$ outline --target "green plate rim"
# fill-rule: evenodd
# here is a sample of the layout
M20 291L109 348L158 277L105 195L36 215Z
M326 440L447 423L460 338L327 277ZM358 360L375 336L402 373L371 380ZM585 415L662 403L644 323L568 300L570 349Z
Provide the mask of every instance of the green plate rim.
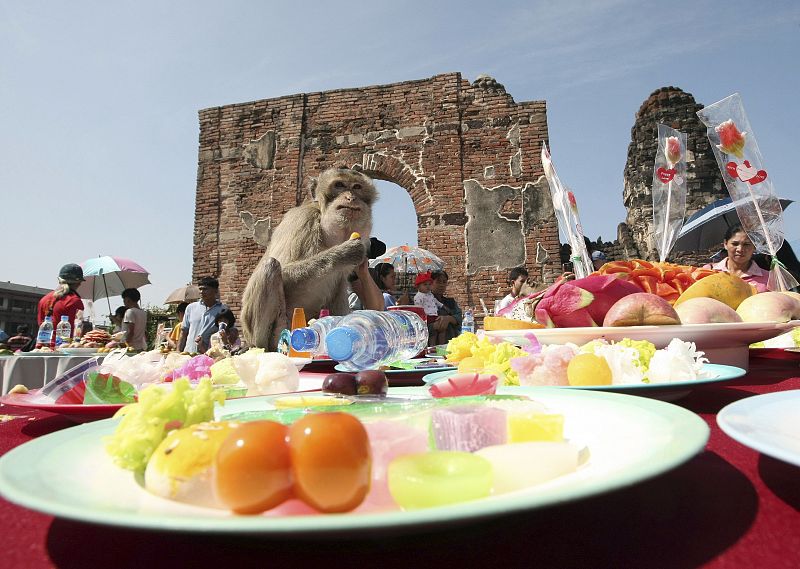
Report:
M654 392L680 390L711 384L729 381L744 376L748 371L738 367L721 364L705 364L704 368L710 368L710 371L717 371L725 375L712 378L664 383L641 384L625 384L582 386L535 386L542 388L564 390L601 391L612 393L626 393L630 391L641 391ZM423 381L430 377L437 380L445 374L452 374L458 372L446 371L440 371L423 376ZM427 386L433 385L426 381ZM521 386L525 388L534 386Z
M56 502L37 496L30 484L17 486L8 474L21 464L34 464L41 468L40 459L48 449L59 446L79 436L101 437L114 431L115 419L110 419L76 426L43 436L16 447L0 458L0 495L11 502L53 516L102 525L165 531L215 533L220 534L241 533L282 535L362 533L376 531L411 531L418 527L467 522L547 507L609 492L646 480L675 468L703 450L709 437L709 427L699 416L683 408L660 401L621 394L545 388L519 388L512 393L518 394L525 390L529 396L556 400L546 404L557 406L559 398L587 398L625 407L631 406L653 414L668 422L672 434L669 441L658 448L657 454L649 453L628 470L598 479L586 479L539 494L514 493L466 503L413 511L395 511L376 513L277 517L247 516L207 517L164 513L112 512ZM425 393L425 387L392 388L391 393Z

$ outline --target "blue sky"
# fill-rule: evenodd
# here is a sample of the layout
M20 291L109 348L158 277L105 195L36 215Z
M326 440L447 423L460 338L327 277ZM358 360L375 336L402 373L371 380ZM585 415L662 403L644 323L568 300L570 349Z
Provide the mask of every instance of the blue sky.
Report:
M153 284L142 288L144 304L159 304L171 290L188 282L191 272L199 109L297 93L398 82L459 70L470 82L483 72L494 76L517 101L547 99L551 148L561 179L576 192L587 236L614 239L617 224L624 219L622 176L635 112L653 89L675 84L706 105L739 91L778 195L797 199L796 145L790 129L800 127L800 2L697 1L645 2L614 0L605 2L529 1L471 4L453 1L363 2L49 2L0 0L0 191L3 197L3 234L6 246L0 249L0 279L51 288L60 265L105 253L134 259L150 271ZM377 234L389 244L415 240L413 210L409 198L389 188L377 208ZM800 240L800 203L787 210L786 231L790 241ZM396 223L397 211L406 212L405 223Z

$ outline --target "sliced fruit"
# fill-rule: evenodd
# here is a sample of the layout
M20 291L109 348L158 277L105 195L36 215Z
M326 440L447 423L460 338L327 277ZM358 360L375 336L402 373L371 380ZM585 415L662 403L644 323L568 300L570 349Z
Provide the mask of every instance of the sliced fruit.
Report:
M532 322L513 319L503 317L487 316L484 319L484 329L487 331L525 329L531 329L544 328L544 325L537 322Z

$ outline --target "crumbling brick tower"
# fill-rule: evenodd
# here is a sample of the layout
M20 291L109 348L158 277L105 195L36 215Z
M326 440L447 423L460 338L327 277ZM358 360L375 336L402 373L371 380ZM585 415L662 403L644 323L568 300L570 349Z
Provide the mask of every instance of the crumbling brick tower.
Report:
M373 178L391 181L409 193L417 213L419 245L441 256L451 277L449 292L464 306L477 306L481 297L488 303L502 296L508 269L526 264L533 280L551 282L560 271L558 229L539 157L542 144L548 137L545 101L516 103L494 79L482 75L471 84L455 72L417 81L296 95L200 110L200 141L194 239L194 278L213 273L220 279L222 298L238 314L241 307L241 294L274 228L287 210L308 199L308 180L331 165L359 165ZM373 231L380 238L380 227Z
M639 258L657 260L653 237L652 181L654 161L658 146L657 125L660 122L687 134L687 217L714 201L728 196L706 133L706 129L695 113L704 107L696 103L694 97L678 88L669 86L656 90L645 100L636 114L635 123L631 130L631 140L624 172L623 202L627 210L626 222L619 224L617 238L621 251L615 251L615 258ZM673 253L668 259L693 264L708 262L707 252L699 252L693 255Z

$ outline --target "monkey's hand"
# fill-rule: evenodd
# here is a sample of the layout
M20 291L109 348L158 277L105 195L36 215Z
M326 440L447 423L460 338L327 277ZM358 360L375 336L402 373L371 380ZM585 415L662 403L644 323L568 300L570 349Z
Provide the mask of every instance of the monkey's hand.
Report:
M366 258L367 252L366 248L360 239L350 239L332 248L331 252L335 254L336 264L350 266L354 267L360 264Z
M358 239L351 239L325 250L309 258L300 260L290 263L283 267L283 277L285 286L289 287L304 286L303 283L324 279L333 272L351 271L366 258L367 251L362 241Z

